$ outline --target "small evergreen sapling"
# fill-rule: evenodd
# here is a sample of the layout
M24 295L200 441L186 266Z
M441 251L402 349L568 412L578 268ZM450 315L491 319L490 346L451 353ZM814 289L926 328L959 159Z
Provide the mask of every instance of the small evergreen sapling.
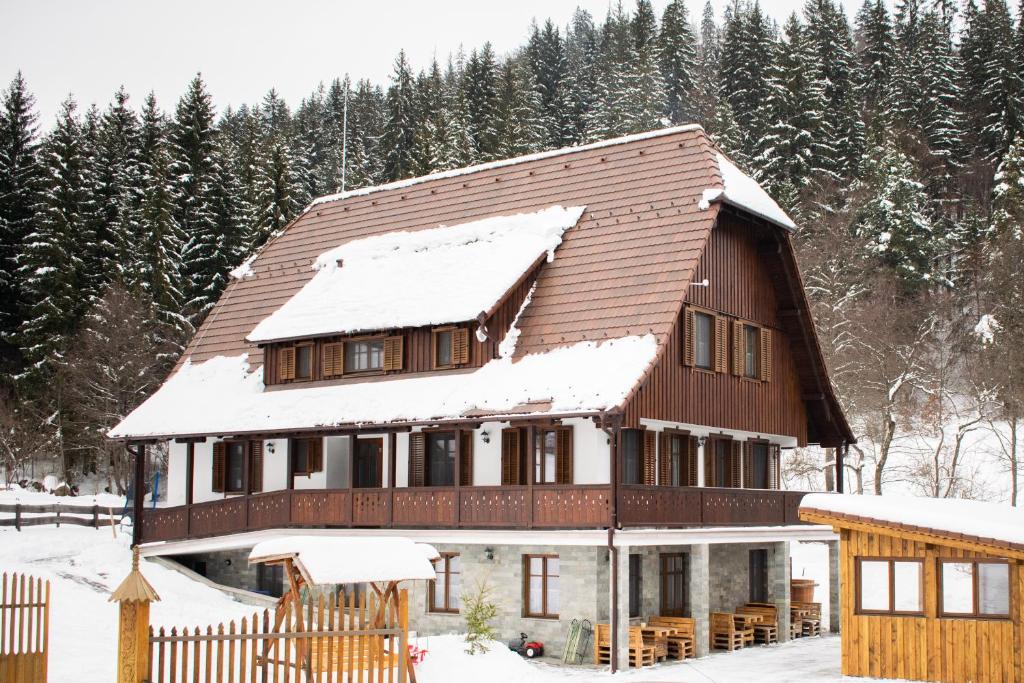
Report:
M489 650L488 643L496 638L497 634L491 622L497 615L497 606L492 600L492 587L484 580L477 582L475 590L463 599L463 605L467 627L467 632L465 638L467 645L466 653L472 655L484 653Z

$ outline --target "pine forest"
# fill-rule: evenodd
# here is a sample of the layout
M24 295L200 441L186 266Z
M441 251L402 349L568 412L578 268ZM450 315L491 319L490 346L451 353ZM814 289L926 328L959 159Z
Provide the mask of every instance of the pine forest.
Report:
M832 378L858 437L847 458L848 490L879 493L892 487L930 496L1018 500L1024 389L1024 15L1004 0L884 0L869 0L851 17L833 0L808 0L801 11L778 24L757 2L734 0L721 17L707 6L672 0L660 13L646 0L616 5L602 18L578 9L565 26L548 19L524 28L525 43L503 56L485 42L428 64L413 64L399 51L386 84L341 75L290 107L274 89L248 105L221 108L198 73L175 103L119 89L103 107L67 98L49 129L42 127L30 86L20 73L9 74L0 109L0 466L10 481L52 472L70 484L95 476L113 492L124 493L130 475L124 449L103 435L162 382L228 282L229 273L318 196L499 159L691 122L702 124L724 152L763 185L800 226L794 238ZM787 454L786 479L794 487L821 486L834 453L808 449Z

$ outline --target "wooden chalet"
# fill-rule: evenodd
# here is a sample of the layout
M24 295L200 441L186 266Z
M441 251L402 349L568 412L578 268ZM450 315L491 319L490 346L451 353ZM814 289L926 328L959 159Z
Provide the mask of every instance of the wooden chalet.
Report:
M526 630L557 648L572 617L611 621L612 640L625 659L625 624L645 612L697 616L698 651L706 650L707 614L736 606L708 604L712 590L699 564L742 566L741 598L783 601L789 541L834 539L828 528L802 524L797 513L803 493L780 490L781 462L787 449L812 444L836 449L835 485L842 490L842 456L853 439L826 373L793 250L791 221L758 185L719 153L699 126L684 126L357 190L318 200L238 270L163 387L110 433L138 454L137 488L147 483L147 449L165 443L170 453L166 501L155 509L136 508L135 538L145 553L175 555L223 581L253 581L223 569L222 555L291 529L328 534L392 533L430 542L441 551L437 582L411 617L416 631L449 630L459 610L458 587L498 561L514 573L503 579L507 636Z
M1024 514L1008 506L967 500L850 496L814 494L804 498L799 515L806 522L831 525L840 535L842 666L843 675L909 680L988 683L1023 680L1024 676L1024 632L1022 628L1024 583Z

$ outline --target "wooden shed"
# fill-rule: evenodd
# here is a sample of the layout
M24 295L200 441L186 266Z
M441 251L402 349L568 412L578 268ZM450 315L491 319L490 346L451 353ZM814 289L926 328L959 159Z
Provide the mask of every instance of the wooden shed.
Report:
M1022 594L1024 590L1024 513L1010 506L974 501L903 497L814 494L804 497L799 516L809 522L832 525L840 536L842 668L843 675L914 680L981 683L1024 680L1024 643L1022 639Z

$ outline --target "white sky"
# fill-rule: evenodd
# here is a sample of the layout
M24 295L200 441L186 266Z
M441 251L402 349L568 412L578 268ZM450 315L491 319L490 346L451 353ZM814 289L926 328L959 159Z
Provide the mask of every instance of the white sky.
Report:
M147 92L154 89L162 107L169 112L192 76L201 70L220 112L225 106L258 101L269 88L276 87L293 108L321 82L347 73L385 84L398 50L405 47L416 70L428 65L433 53L443 58L463 44L469 49L490 40L500 55L524 42L531 18L550 18L564 26L578 4L600 19L607 12L608 0L295 0L92 0L0 0L0 83L5 87L20 67L36 99L46 128L67 92L73 92L81 105L96 102L104 109L119 85L124 84L138 107ZM803 5L803 0L762 0L761 5L780 21ZM699 20L704 0L688 0L691 17ZM841 0L851 18L862 0ZM653 0L659 15L669 0ZM720 14L728 0L712 0Z

